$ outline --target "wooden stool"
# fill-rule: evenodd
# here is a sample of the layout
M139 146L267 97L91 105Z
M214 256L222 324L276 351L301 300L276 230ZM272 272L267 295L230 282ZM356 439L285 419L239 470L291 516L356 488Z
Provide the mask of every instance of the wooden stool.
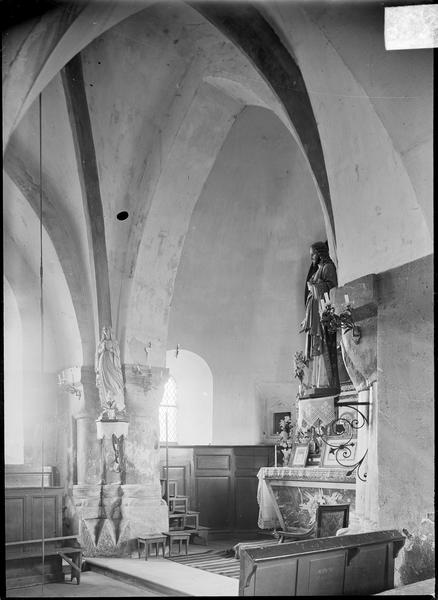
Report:
M179 553L181 553L181 543L185 544L186 556L188 553L188 545L190 538L190 532L178 531L171 531L167 532L162 533L168 538L169 556L173 555L172 554L173 542L178 542L179 546Z
M146 536L137 538L138 557L140 558L141 552L141 545L144 545L145 549L145 560L149 559L148 558L150 548L155 547L156 557L160 556L159 555L159 548L161 544L163 558L165 554L165 549L166 537L161 534L156 534L154 535Z
M176 496L174 497L169 497L168 502L169 512L172 513L176 512L181 513L187 513L188 507L188 498L185 496Z
M186 527L192 529L197 530L199 526L199 512L195 511L187 511L184 516L185 516L184 523L184 527Z

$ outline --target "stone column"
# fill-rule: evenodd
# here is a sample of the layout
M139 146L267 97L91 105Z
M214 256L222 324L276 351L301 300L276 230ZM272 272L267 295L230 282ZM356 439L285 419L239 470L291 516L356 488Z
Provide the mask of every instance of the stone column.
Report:
M135 365L124 365L126 409L130 419L130 429L125 444L126 470L126 484L122 486L123 492L121 508L123 516L123 522L129 528L129 536L132 540L142 534L168 531L168 513L167 504L162 500L159 470L159 407L164 391L164 385L168 378L168 369Z
M100 406L98 391L96 385L94 366L83 366L81 372L81 379L83 391L77 407L73 414L76 419L77 425L77 439L76 443L77 451L77 479L78 485L83 486L88 484L93 485L99 484L101 467L100 460L100 444L96 434L96 420L99 414Z
M110 434L98 441L96 421L101 411L99 396L93 367L82 368L82 382L84 391L75 414L77 421L77 462L78 484L73 487L73 499L78 520L79 533L85 556L119 556L130 552L136 545L136 538L146 533L168 531L168 511L166 503L162 500L159 472L159 408L168 374L167 369L153 368L137 365L125 365L123 369L124 375L126 412L129 423L123 441L123 457L124 468L123 479L111 466L114 461L114 451ZM100 424L113 428L119 426L119 422L108 421ZM107 467L105 476L102 480L103 464Z

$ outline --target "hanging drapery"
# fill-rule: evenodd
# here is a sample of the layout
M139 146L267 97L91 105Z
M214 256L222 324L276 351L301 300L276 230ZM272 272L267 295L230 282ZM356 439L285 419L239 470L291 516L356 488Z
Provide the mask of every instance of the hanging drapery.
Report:
M335 408L335 396L329 397L301 399L298 402L298 427L303 429L318 425L327 426L334 421L336 417Z

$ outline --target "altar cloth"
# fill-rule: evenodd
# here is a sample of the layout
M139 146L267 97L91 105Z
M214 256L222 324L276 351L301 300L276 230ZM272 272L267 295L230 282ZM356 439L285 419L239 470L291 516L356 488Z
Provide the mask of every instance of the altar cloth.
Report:
M323 488L319 497L320 501L327 501L323 494L329 494L339 487L353 491L355 486L356 479L354 474L346 476L346 469L332 468L323 468L319 467L262 467L257 474L259 480L257 494L257 499L259 506L258 527L262 529L275 529L283 527L278 516L278 507L275 506L272 493L268 486L274 482L278 482L278 485L287 485L287 482L291 482L295 487L316 488L316 489Z

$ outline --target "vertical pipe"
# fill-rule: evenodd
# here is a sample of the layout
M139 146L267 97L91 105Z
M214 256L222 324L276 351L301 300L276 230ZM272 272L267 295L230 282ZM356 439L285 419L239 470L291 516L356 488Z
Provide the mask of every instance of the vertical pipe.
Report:
M168 417L167 406L166 408L165 418L166 432L166 500L169 507L169 472L168 451Z
M40 375L41 379L40 388L41 397L44 398L43 391L44 355L44 312L43 289L43 248L42 237L43 233L42 222L43 218L42 209L43 204L42 183L42 95L40 92L39 97L39 197L39 212L40 260ZM42 555L42 581L41 579L42 592L44 595L44 578L45 556L44 519L45 521L44 504L44 456L45 452L44 441L44 410L41 410L41 481L41 533Z

